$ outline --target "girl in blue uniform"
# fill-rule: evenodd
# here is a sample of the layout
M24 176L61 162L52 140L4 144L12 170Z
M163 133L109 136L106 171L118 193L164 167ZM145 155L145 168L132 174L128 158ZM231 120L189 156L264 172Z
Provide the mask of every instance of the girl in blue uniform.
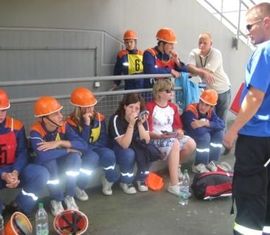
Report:
M201 173L216 170L215 162L219 160L221 154L222 146L222 142L224 131L225 125L223 120L216 115L214 108L217 103L218 95L216 91L212 89L207 89L201 94L199 103L190 104L183 113L182 118L184 124L184 128L187 135L191 136L195 141L197 145L196 148L196 153L195 162L192 169L195 173Z
M113 149L116 155L120 170L121 175L120 180L120 186L126 194L135 194L136 190L132 183L134 178L134 173L133 173L135 161L137 162L137 170L136 181L139 191L148 191L148 187L145 185L144 181L146 177L149 173L149 166L146 160L147 156L143 156L142 154L136 154L135 146L138 141L142 141L146 144L150 143L150 138L148 129L147 116L138 117L140 112L145 109L144 105L144 101L140 95L132 93L125 95L119 106L118 110L115 113L110 119L109 126L109 135L113 141Z
M72 127L77 134L81 136L88 145L88 154L82 158L82 164L84 168L88 168L89 171L97 167L99 161L104 171L105 175L102 179L102 184L103 186L102 191L104 195L112 195L112 186L118 179L118 175L116 169L116 158L114 152L108 148L108 139L106 131L106 126L105 119L104 115L94 110L97 103L97 100L91 91L84 87L80 87L73 90L71 94L70 100L71 104L75 106L74 112L72 112L67 120L68 124ZM87 185L89 180L89 176L85 172L87 171L82 171L80 175L80 180L78 181L79 187L76 194L78 196L83 196L88 199L88 197L84 189L85 189Z

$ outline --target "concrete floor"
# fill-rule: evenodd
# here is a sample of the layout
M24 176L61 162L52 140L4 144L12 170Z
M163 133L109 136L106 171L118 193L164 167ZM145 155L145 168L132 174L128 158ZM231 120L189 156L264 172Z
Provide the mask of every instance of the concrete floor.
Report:
M187 235L210 235L214 234L221 235L225 235L232 234L232 229L234 217L230 215L231 203L231 198L216 199L211 201L204 201L198 200L194 197L189 200L189 205L185 207L178 205L178 198L166 192L165 188L159 192L139 192L135 195L127 195L115 184L112 196L103 196L101 193L101 187L97 187L88 191L90 198L88 202L78 202L80 209L88 216L90 223L88 230L85 234L94 235ZM225 157L223 156L221 160L233 164L233 156L231 154ZM186 164L182 168L188 168L190 172L190 164ZM168 175L164 172L165 181L168 182ZM191 179L194 174L190 173ZM52 230L50 234L55 234Z
M211 201L204 201L198 200L194 197L189 200L189 205L185 207L178 205L178 198L166 192L166 188L159 192L139 192L135 195L130 195L124 194L117 184L113 188L113 196L106 196L102 195L100 186L88 189L89 201L85 202L77 202L80 209L88 216L90 224L86 234L93 235L188 235L210 235L214 234L221 235L225 235L232 234L232 229L234 217L230 215L231 203L231 198L216 199ZM44 202L49 215L50 227L50 235L56 234L53 230L53 218L49 212L48 197ZM227 161L232 165L234 161L232 154L226 156L222 156L221 161ZM187 168L191 173L191 163L183 165L183 169ZM163 176L166 182L168 182L168 174L163 171ZM3 195L1 191L1 197L11 200L8 194ZM190 173L191 179L194 175ZM31 221L34 224L32 216Z

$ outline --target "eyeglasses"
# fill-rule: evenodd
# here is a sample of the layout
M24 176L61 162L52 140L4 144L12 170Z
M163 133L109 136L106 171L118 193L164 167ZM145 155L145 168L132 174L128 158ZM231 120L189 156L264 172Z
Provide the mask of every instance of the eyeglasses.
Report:
M255 24L259 23L264 19L260 19L251 24L246 25L246 28L249 32Z
M164 90L158 90L161 92L171 93L172 91L172 89L168 89Z

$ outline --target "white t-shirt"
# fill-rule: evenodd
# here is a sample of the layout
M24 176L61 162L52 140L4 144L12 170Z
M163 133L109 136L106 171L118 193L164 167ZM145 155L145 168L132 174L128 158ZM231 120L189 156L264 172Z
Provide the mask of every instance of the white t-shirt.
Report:
M192 50L190 54L189 53L188 63L196 66L200 68L204 68L212 72L214 76L214 83L212 84L208 84L208 88L211 88L217 91L218 94L224 93L230 89L231 85L230 81L227 75L224 70L223 65L223 61L221 52L217 49L215 48L211 48L207 56L203 57L205 56L200 55L200 50L197 48Z

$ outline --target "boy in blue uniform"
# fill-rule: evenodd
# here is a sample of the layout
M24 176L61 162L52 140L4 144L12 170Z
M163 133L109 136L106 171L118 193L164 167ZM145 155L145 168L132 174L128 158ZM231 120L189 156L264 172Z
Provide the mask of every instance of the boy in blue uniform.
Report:
M175 78L179 78L182 72L189 72L195 75L199 75L209 81L213 81L213 76L208 72L202 69L198 68L194 66L190 67L185 65L180 59L179 55L177 53L174 49L174 46L177 42L175 33L172 29L168 28L162 28L156 33L156 38L158 42L154 48L150 48L146 50L143 55L143 66L145 74L171 74ZM149 88L153 86L153 81L150 79L144 79L144 87Z
M14 189L20 187L21 189L19 194L16 198L14 203L17 207L17 209L29 215L36 204L36 203L43 189L46 185L49 177L49 173L44 167L33 164L27 164L28 159L24 126L21 121L15 119L7 115L7 111L10 107L10 102L7 93L3 90L0 89L0 177L1 175L0 184L0 189L5 188ZM0 204L0 214L2 214L4 207L1 201Z
M124 42L126 48L118 52L117 57L116 63L114 69L114 75L126 75L139 74L143 73L143 69L142 58L143 53L141 50L137 49L137 41L138 37L136 32L132 30L127 30L124 34L123 38ZM143 88L143 79L126 79L125 82L125 90L138 89ZM121 80L117 80L113 82L116 86L120 86Z
M219 160L221 154L223 134L225 126L224 121L216 115L214 108L217 103L218 95L216 91L212 89L208 89L203 92L200 97L200 102L188 105L182 116L182 120L184 124L184 129L187 135L191 136L195 140L196 144L196 153L195 162L192 169L195 173L199 173L208 172L208 170L215 171L216 169L214 162Z
M264 3L256 5L246 12L247 29L252 43L257 46L248 63L246 69L246 75L244 87L241 96L241 105L240 110L234 122L229 129L224 138L224 143L226 147L231 148L237 137L235 153L236 160L234 168L233 191L233 196L235 199L237 210L237 214L235 219L234 230L234 235L246 234L263 235L270 234L270 167L269 163L270 151L270 114L269 110L270 104L270 10L270 3Z
M52 214L55 215L63 211L62 201L64 200L67 209L73 209L78 210L78 208L73 197L75 193L77 178L80 172L81 164L81 157L87 149L87 145L63 120L63 116L60 111L64 108L59 103L54 97L45 96L40 98L35 102L34 111L35 117L39 119L32 125L30 133L30 138L33 150L36 153L35 162L47 168L50 174L48 185L51 195L51 204ZM60 177L60 171L63 171L66 184L64 189ZM64 190L66 190L66 195L64 198Z

